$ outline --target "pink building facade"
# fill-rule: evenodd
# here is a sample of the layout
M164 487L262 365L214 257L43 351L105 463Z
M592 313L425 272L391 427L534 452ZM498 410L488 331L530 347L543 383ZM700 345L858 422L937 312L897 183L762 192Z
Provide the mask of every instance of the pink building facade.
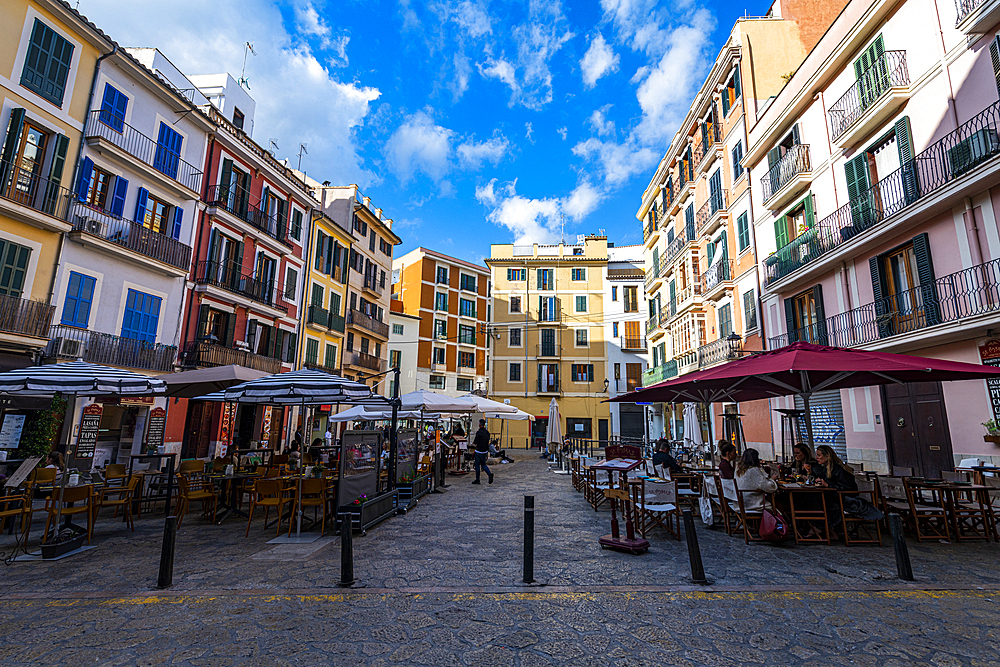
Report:
M749 132L745 164L750 171L754 233L762 284L762 317L770 350L798 340L978 363L990 358L988 341L1000 337L1000 128L998 27L1000 0L925 3L912 1L851 1L777 95L763 103ZM812 419L819 424L816 441L830 444L866 470L887 471L897 465L934 478L967 457L1000 463L1000 446L984 439L983 421L1000 418L1000 386L992 390L982 381L861 388L818 395ZM772 400L772 408L802 407L789 398ZM780 415L773 413L775 439L781 432Z

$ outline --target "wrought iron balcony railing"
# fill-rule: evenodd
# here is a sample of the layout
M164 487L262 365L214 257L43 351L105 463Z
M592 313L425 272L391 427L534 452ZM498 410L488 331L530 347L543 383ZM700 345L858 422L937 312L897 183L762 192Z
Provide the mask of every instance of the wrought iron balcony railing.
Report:
M701 346L698 350L698 362L699 368L706 368L721 363L737 359L742 356L742 339L730 341L728 338L724 337Z
M642 337L634 337L620 336L620 346L623 351L644 351L646 348L646 340Z
M694 240L695 236L695 226L693 222L690 224L686 224L683 228L683 233L678 234L667 246L666 257L666 264L670 264L683 249L688 242Z
M734 273L734 260L723 259L715 262L708 268L702 276L703 288L706 293L710 291L721 284L732 280Z
M711 194L709 198L699 209L696 216L696 222L698 233L703 234L712 221L716 214L727 210L728 202L728 194L726 189L720 189Z
M650 368L643 372L642 379L642 387L648 387L654 384L668 380L678 375L678 363L674 358L655 367Z
M60 325L51 326L49 334L50 341L44 352L45 358L70 359L81 358L85 361L104 365L167 372L171 371L177 358L177 347L127 338L100 332Z
M562 348L560 345L553 343L541 343L536 346L536 352L539 357L561 357L562 353Z
M798 144L791 147L780 160L771 167L767 175L762 180L763 199L766 203L772 196L793 179L797 175L811 171L810 149L808 145Z
M382 361L379 357L363 352L351 352L351 361L352 365L363 368L376 371L382 370L381 366Z
M708 126L707 131L701 134L702 142L696 145L693 150L693 164L700 168L707 158L711 156L722 139L721 130L717 122Z
M58 183L33 172L19 167L14 163L7 161L0 161L0 198L59 219L64 221L72 193Z
M40 301L36 301L5 295L0 295L0 332L10 333L39 338L47 338L55 307Z
M659 314L658 313L651 316L647 321L645 325L646 332L647 336L655 330L659 326L660 320Z
M864 71L847 91L829 110L830 130L834 140L841 136L853 123L887 91L892 87L908 85L910 81L906 63L906 51L887 51L881 55Z
M333 375L341 376L342 374L341 369L310 361L305 361L303 367L305 368L323 371Z
M348 309L346 320L347 324L352 324L387 339L389 335L389 327L388 325L373 318L359 310L353 309Z
M277 303L276 298L278 291L273 281L266 281L244 273L242 267L232 262L200 261L195 264L195 282L199 284L206 284L216 286L255 302L263 304L287 313L287 307Z
M273 374L281 371L282 364L281 360L256 354L251 352L227 347L206 341L197 341L189 344L185 347L184 365L188 367L209 367L231 365L238 365Z
M192 248L169 236L156 232L137 223L89 206L75 199L71 204L70 217L74 231L96 236L145 256L185 270L190 269Z
M127 153L179 183L190 190L198 192L201 186L202 171L193 165L185 161L171 148L159 143L130 125L100 110L91 110L86 129L86 138L100 138L111 143Z
M242 188L228 185L212 185L207 188L206 199L206 206L220 208L274 239L286 245L290 245L287 235L287 226L285 221L279 219L276 214L267 214L260 208L259 201Z
M917 155L914 159L869 188L769 257L764 262L765 280L770 284L822 256L858 235L874 227L945 185L971 172L978 166L1000 154L1000 102L997 102Z
M956 25L960 23L970 14L979 7L987 2L989 0L957 0L955 1L957 13Z
M327 309L315 304L310 304L307 309L307 322L328 328L330 315Z

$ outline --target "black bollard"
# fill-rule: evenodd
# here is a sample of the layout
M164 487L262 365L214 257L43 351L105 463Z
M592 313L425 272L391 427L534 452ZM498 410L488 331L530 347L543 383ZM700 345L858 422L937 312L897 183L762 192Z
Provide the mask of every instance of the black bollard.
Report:
M898 575L900 579L908 581L913 581L914 579L903 528L901 516L896 513L890 513L888 517L888 522L890 533L894 548Z
M338 585L340 587L351 587L355 582L353 568L352 518L351 513L341 513L341 579Z
M173 565L177 524L177 516L168 516L165 521L161 552L157 588L162 589L172 586Z
M534 581L533 574L533 554L534 532L534 496L524 496L524 552L523 583L529 584Z
M709 583L705 575L699 546L692 513L690 509L683 510L683 519L687 544L688 548L693 582L697 584L707 584Z

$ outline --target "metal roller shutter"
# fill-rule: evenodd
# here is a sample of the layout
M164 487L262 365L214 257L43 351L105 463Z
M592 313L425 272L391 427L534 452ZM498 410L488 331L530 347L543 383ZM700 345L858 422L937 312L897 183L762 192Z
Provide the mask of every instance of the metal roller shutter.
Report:
M830 445L842 459L846 461L846 443L844 419L840 390L815 392L810 399L810 405L815 445ZM795 409L804 409L804 404L800 396L795 396ZM807 434L806 425L803 417L800 425L803 436Z

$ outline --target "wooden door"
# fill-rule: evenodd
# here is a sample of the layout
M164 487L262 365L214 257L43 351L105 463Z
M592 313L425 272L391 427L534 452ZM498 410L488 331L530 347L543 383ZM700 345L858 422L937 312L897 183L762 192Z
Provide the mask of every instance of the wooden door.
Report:
M182 449L181 458L202 458L208 455L211 434L212 404L200 401L189 401Z
M886 419L885 425L888 443L890 465L913 468L917 475L932 478L941 478L941 471L953 471L954 463L945 407L940 382L925 382L902 385L890 385L883 387L883 397Z

